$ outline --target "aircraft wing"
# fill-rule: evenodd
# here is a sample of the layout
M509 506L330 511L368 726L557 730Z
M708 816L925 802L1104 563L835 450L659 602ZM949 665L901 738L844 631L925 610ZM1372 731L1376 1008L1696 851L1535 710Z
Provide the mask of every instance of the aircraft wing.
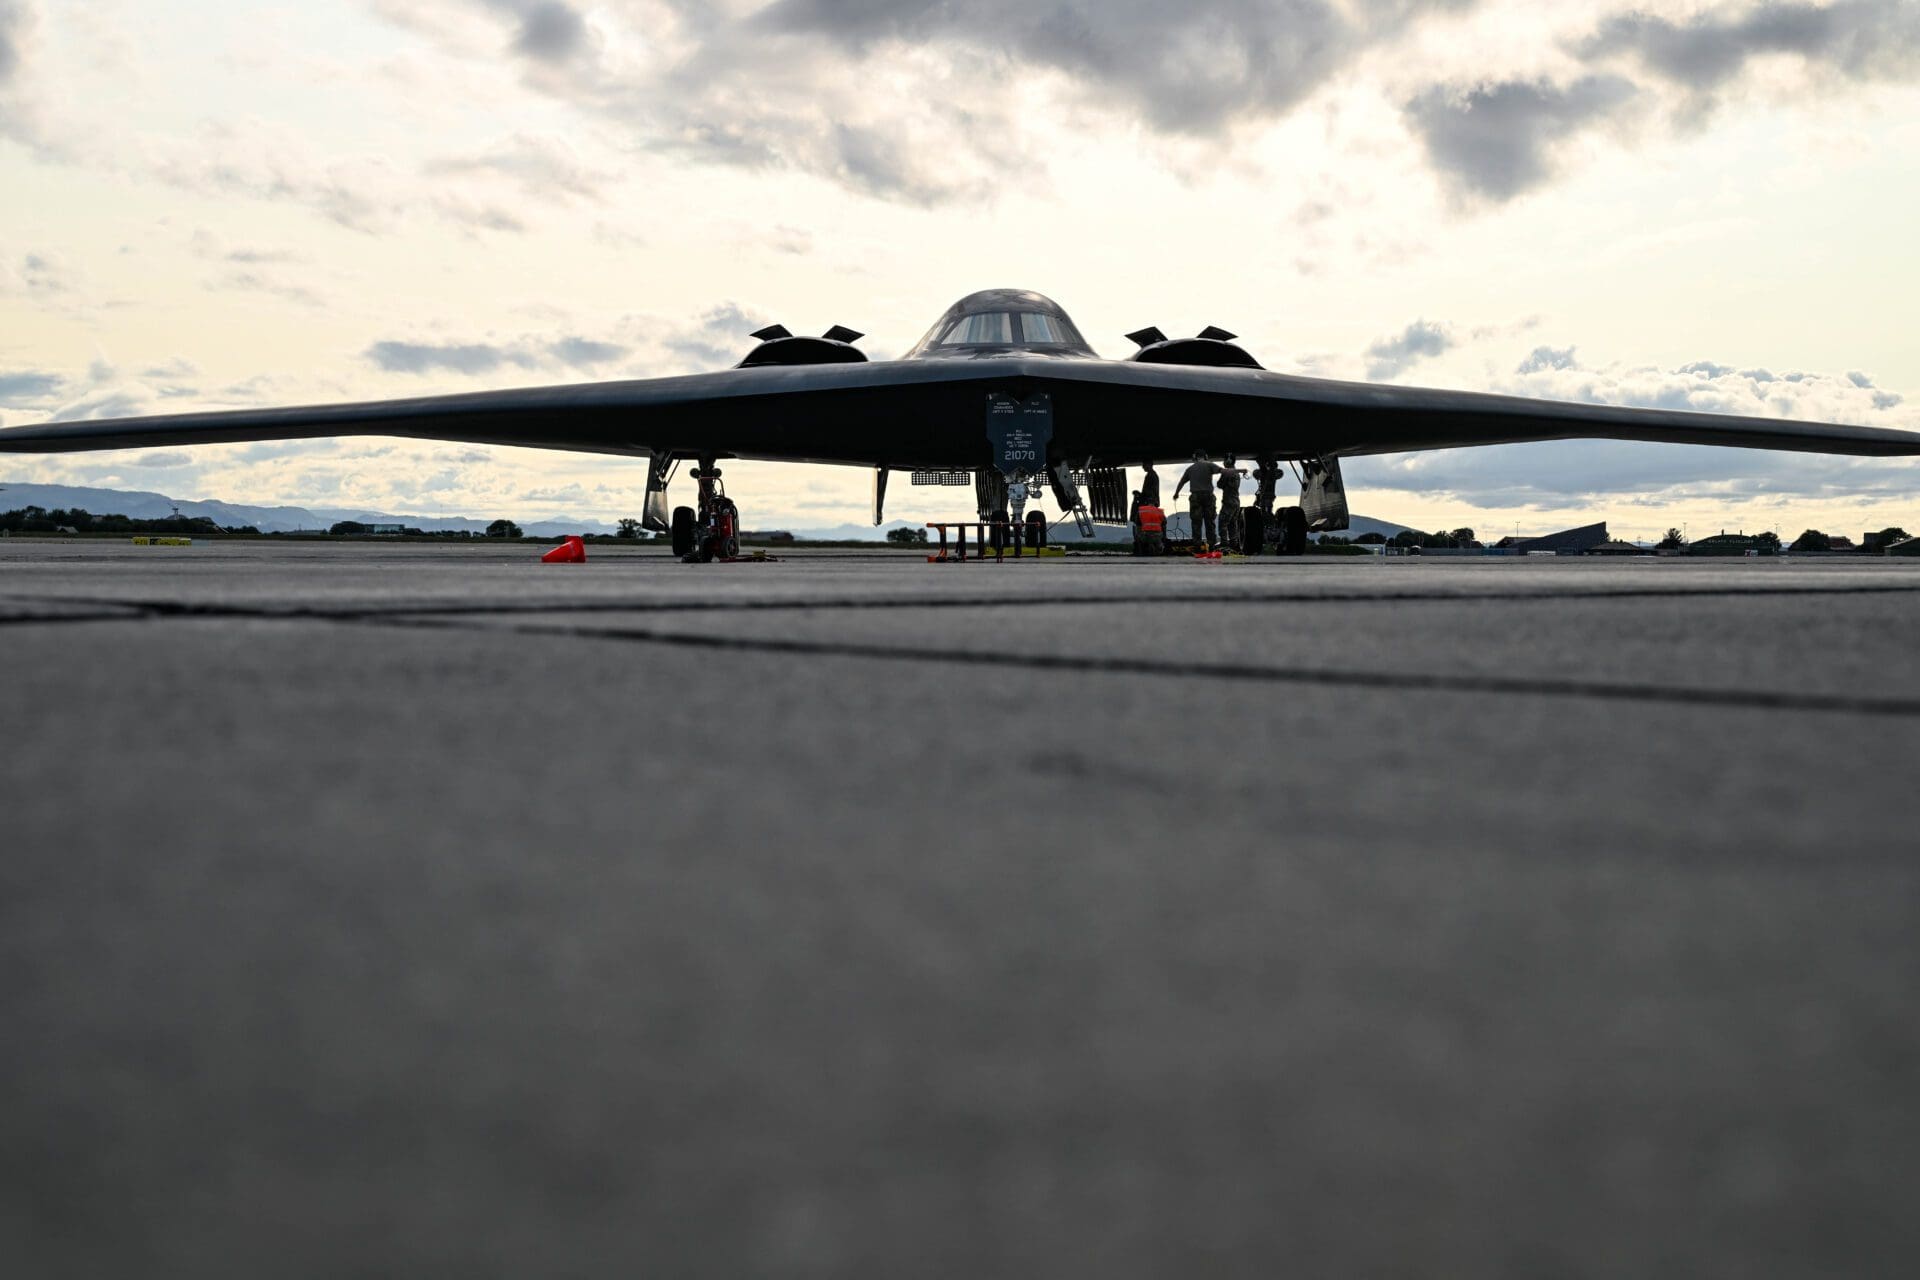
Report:
M1315 379L1254 369L1116 363L1068 364L1052 372L1055 381L1096 383L1099 390L1059 391L1062 408L1078 399L1082 413L1124 422L1143 413L1182 425L1186 444L1250 456L1346 456L1561 439L1595 438L1871 456L1920 455L1920 432L1750 416L1542 400L1494 394ZM1180 449L1157 448L1159 457L1182 457Z
M55 452L374 435L644 456L659 453L902 467L966 467L985 461L984 402L998 394L1052 396L1056 454L1121 462L1176 459L1199 447L1250 456L1330 457L1568 438L1602 438L1878 456L1920 455L1920 433L1881 428L1578 403L1297 377L1263 370L1034 357L742 368L680 377L505 390L316 407L236 410L0 429L0 452Z

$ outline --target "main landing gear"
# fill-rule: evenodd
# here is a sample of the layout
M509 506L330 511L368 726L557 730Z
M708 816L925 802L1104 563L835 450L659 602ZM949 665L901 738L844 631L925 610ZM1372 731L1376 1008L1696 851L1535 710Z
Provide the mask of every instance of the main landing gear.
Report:
M1295 506L1281 507L1268 514L1255 505L1244 512L1245 532L1245 554L1250 555L1262 554L1267 546L1272 546L1277 556L1300 556L1306 554L1309 534L1307 522L1302 508Z
M1287 556L1300 556L1305 554L1308 540L1308 525L1303 509L1294 505L1278 509L1274 515L1279 528L1279 535L1275 540L1280 555Z
M1257 488L1253 506L1244 513L1244 538L1246 555L1260 554L1269 543L1280 556L1296 556L1305 555L1309 533L1308 523L1303 507L1274 507L1278 483L1288 473L1272 455L1258 457L1255 473Z
M740 525L738 509L726 495L721 480L722 473L711 458L703 459L691 476L698 482L698 508L678 507L673 512L671 524L672 551L684 562L697 563L738 559L740 550Z

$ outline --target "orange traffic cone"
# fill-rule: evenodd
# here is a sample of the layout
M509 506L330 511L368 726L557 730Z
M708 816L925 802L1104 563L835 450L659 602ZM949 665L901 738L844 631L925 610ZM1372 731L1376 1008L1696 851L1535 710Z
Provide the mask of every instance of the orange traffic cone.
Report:
M563 542L546 553L541 558L543 563L585 563L586 555L583 536L569 535Z

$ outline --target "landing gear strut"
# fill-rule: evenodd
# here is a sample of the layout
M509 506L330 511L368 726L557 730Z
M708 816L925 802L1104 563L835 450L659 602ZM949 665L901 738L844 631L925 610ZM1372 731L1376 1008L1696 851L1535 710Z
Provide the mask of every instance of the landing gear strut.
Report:
M671 523L673 553L687 563L707 563L716 559L729 560L738 558L740 549L739 536L740 529L738 508L726 495L721 480L722 473L711 458L703 458L692 475L698 484L698 509L683 507L675 509Z

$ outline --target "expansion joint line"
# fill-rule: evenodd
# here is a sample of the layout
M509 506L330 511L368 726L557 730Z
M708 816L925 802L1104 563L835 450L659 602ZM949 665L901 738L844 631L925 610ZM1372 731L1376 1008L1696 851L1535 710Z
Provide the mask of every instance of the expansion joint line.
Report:
M1108 674L1382 690L1555 697L1660 704L1920 718L1920 699L1879 699L1787 691L1696 688L1521 677L1382 672L1228 663L1183 662L1091 655L1051 655L948 648L907 648L865 643L695 634L639 628L608 628L572 625L514 625L490 629L447 618L362 617L345 620L365 625L545 636L717 651L946 664L1097 675Z

